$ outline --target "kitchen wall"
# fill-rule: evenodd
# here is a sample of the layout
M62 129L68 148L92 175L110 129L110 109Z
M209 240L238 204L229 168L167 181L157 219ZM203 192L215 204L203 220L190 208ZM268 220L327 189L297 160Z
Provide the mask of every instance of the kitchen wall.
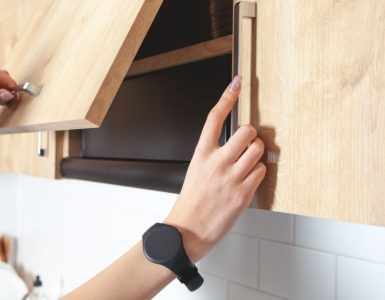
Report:
M385 229L381 228L256 210L248 210L221 243L198 265L206 281L203 287L195 293L190 293L176 281L158 295L156 299L243 300L255 299L260 300L326 300L330 299L347 300L376 300L385 299ZM176 195L110 185L72 180L54 181L15 175L0 174L0 232L8 232L18 237L18 268L25 274L40 274L50 294L57 295L71 290L102 269L122 254L139 239L144 231L155 222L163 219L176 199Z

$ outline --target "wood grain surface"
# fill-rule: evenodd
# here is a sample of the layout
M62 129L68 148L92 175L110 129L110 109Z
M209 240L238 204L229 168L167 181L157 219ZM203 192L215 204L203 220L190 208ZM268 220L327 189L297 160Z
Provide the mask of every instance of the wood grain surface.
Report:
M131 66L126 76L135 76L146 73L160 70L207 59L226 54L232 53L232 35L227 36L221 37L216 39L207 41L183 48L171 51L146 58L134 61Z
M0 172L6 172L51 178L60 178L59 169L60 162L63 155L63 133L52 133L43 132L43 142L46 149L46 155L42 157L37 156L37 134L35 133L0 135ZM41 14L50 0L33 0L25 1L21 0L9 1L4 1L0 0L0 16L0 27L3 29L0 34L2 43L0 49L0 65L4 65L4 63L12 53L12 50L17 42L26 30L32 17L37 14Z
M50 178L60 178L61 176L59 171L60 162L63 156L63 140L64 132L45 132L43 135L43 142L45 146L45 156L37 156L37 133L32 133L10 134L0 136L0 172L14 173L35 176Z
M267 176L257 196L258 207L290 213L379 225L385 225L385 21L385 4L384 0L324 1L274 0L257 0L256 37L255 41L256 59L252 72L253 79L252 86L253 91L251 121L258 129L259 134L266 144Z
M0 108L0 133L45 130L57 130L92 127L100 125L148 29L162 2L161 0L93 0L73 1L47 0L37 4L39 13L34 14L28 27L14 44L12 51L5 62L1 67L9 70L18 82L29 81L36 85L42 86L42 91L39 97L33 98L24 95L22 100L16 105ZM6 8L0 11L0 19L9 15L8 6L13 7L12 1L2 1L0 6ZM3 24L2 31L6 29L7 24Z

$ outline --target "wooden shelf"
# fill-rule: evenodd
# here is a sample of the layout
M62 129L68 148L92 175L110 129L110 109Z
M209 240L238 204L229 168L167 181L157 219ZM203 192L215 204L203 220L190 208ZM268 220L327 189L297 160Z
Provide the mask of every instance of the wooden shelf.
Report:
M232 35L222 37L187 47L167 52L146 58L139 60L133 62L126 76L136 76L142 74L177 66L218 56L231 53L232 51Z

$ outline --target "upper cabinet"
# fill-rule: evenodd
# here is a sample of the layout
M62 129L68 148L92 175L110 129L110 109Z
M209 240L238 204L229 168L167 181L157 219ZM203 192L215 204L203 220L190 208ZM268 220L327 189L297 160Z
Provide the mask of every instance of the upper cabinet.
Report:
M236 25L232 37L229 32L207 39L198 39L193 43L184 41L183 34L174 38L168 27L153 28L148 35L153 37L144 42L135 63L130 66L161 4L160 0L61 1L57 0L34 0L34 14L25 31L11 13L20 14L19 4L29 2L0 0L0 22L4 28L9 24L15 27L15 38L5 31L1 32L6 43L0 47L0 60L7 59L2 68L7 68L19 83L27 81L42 87L41 95L34 98L24 95L18 103L0 108L0 133L10 132L58 130L93 127L100 125L125 75L134 76L232 52L230 42L234 41L233 53L234 72L243 75L242 91L232 119L234 126L250 123L256 127L266 146L264 161L267 166L267 175L258 191L254 205L260 208L289 213L385 226L385 9L384 0L323 0L248 0L235 7ZM48 153L44 165L51 168L43 176L58 176L56 171L59 159L79 152L80 142L70 143L69 133L49 133L49 144L56 143ZM19 166L21 160L12 156L14 144L31 148L35 147L37 137L23 136L23 142L17 142L16 138L2 137L5 152L0 169L32 173L41 168L42 159L26 168ZM157 16L170 14L181 19L191 18L194 6L225 3L214 0L167 0ZM176 4L187 6L176 10L188 14L181 17L166 9ZM165 47L164 38L175 40L175 47ZM24 166L30 159L26 156Z
M18 83L29 82L42 88L39 97L33 97L23 94L19 102L0 108L0 133L9 133L44 130L60 130L80 128L96 127L100 125L123 79L127 72L142 41L162 2L161 0L95 0L69 1L46 0L44 1L34 1L36 12L31 19L28 28L23 27L24 32L18 35L19 39L13 41L12 52L7 55L7 61L0 67L8 70ZM22 1L0 1L2 20L12 15L11 9L17 10Z
M257 196L257 207L298 214L380 225L385 225L385 17L385 4L383 0L363 0L347 1L257 0L256 19L243 21L244 50L249 48L248 37L252 40L251 52L246 54L251 70L246 69L242 74L250 80L250 96L245 98L245 105L251 99L250 121L258 128L258 132L266 145L267 176Z

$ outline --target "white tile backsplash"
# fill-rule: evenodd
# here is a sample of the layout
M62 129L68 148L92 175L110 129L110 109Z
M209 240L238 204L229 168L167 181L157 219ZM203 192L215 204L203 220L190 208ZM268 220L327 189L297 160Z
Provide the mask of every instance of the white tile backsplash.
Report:
M226 236L208 256L201 260L199 265L201 269L207 272L221 277L230 280L255 288L257 288L258 260L258 240L248 237L232 234L231 233Z
M369 260L385 263L385 228L351 223L328 220L316 219L308 217L296 216L296 226L295 230L296 234L296 245L312 248L327 252Z
M283 242L288 243L293 243L293 236L294 228L293 221L294 217L290 214L286 214L282 213L272 212L256 209L247 209L242 215L242 216L236 223L231 230L232 232L249 236Z
M284 298L281 298L263 293L247 287L232 283L229 283L229 296L228 300L284 300Z
M310 250L268 241L260 241L260 289L269 293L280 296L284 298L296 300L330 300L334 299L335 293L335 256Z
M373 263L347 258L338 258L338 277L337 300L381 300L385 299L385 266Z
M244 213L225 238L208 256L199 263L199 268L205 279L205 285L198 291L192 294L176 280L160 293L155 299L166 300L196 299L203 300L330 300L385 300L385 232L383 228L275 213L259 210L249 209ZM19 243L18 259L19 265L26 273L41 274L46 287L53 299L75 288L101 270L139 240L142 234L149 226L166 217L178 195L112 185L74 180L48 180L0 173L0 232L6 232L17 236Z
M9 235L16 235L17 219L17 181L18 177L15 175L11 175L0 173L0 235L6 233Z
M201 273L204 278L204 282L200 289L194 292L189 292L185 286L183 285L176 279L168 286L153 299L160 300L183 299L190 300L200 300L204 299L221 300L227 300L227 281L210 275L209 274Z

